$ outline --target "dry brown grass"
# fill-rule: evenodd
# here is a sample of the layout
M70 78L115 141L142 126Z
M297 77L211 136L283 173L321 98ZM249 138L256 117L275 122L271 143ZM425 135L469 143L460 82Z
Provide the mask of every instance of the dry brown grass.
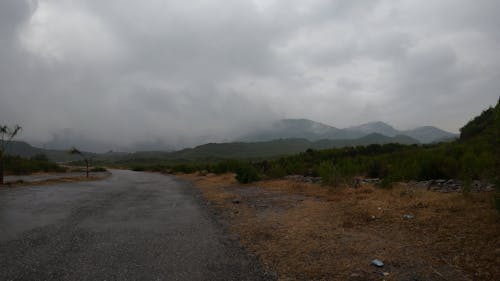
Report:
M380 189L366 185L358 189L345 187L332 189L318 185L281 180L266 181L248 185L237 185L233 175L209 176L183 175L200 187L207 199L214 203L230 220L234 232L240 236L241 243L251 251L258 255L264 264L278 273L281 280L500 280L500 217L493 207L491 201L491 194L485 193L463 195L459 193L437 193L399 185L391 189ZM371 266L370 261L375 258L383 260L386 265L381 269ZM403 220L403 214L413 214L415 219ZM383 276L383 272L388 272L389 276Z

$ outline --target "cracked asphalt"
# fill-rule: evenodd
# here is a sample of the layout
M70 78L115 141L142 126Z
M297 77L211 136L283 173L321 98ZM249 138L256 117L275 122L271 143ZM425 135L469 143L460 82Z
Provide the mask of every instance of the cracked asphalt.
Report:
M21 187L0 190L0 280L273 280L273 276L264 272L255 257L248 255L218 221L206 206L197 189L185 182L166 175L118 170L113 170L111 177L101 181L61 184L51 186Z

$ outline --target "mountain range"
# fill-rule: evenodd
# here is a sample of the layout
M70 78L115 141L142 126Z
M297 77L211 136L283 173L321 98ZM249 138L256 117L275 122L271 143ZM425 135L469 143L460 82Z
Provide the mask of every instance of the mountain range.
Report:
M400 135L410 137L417 140L421 143L428 143L437 142L445 140L457 138L459 136L432 126L424 126L409 130L398 130L386 123L380 121L367 123L356 126L352 126L347 128L338 128L318 122L306 119L283 119L272 123L270 126L262 128L244 136L238 140L248 142L263 141L267 141L275 139L298 138L303 138L312 141L327 139L333 140L340 139L357 139L374 133L392 137Z
M302 152L310 148L315 149L324 149L336 147L377 144L397 143L406 144L432 143L456 138L457 135L430 126L420 127L412 130L400 131L383 122L373 122L342 129L305 119L284 119L273 123L267 128L257 130L235 142L210 143L171 152L167 151L139 151L131 153L119 152L95 153L84 152L97 160L108 161L123 161L150 160L173 161L210 160L236 158L263 158ZM25 142L16 141L11 143L7 153L29 158L37 154L46 154L52 161L63 162L79 160L78 156L68 154L66 149L45 149L32 146Z

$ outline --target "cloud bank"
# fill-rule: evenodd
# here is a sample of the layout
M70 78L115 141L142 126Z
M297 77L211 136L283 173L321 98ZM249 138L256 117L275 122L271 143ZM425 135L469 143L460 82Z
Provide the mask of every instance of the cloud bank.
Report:
M401 129L430 124L455 132L467 121L486 107L496 102L499 96L500 78L500 2L492 0L446 0L437 2L368 0L340 1L257 0L251 1L220 0L213 1L51 0L5 0L0 2L0 118L3 123L20 123L24 128L23 137L31 142L44 143L71 139L92 150L121 149L138 144L165 144L176 148L211 141L229 140L262 123L281 118L307 118L341 127L377 120L386 121Z

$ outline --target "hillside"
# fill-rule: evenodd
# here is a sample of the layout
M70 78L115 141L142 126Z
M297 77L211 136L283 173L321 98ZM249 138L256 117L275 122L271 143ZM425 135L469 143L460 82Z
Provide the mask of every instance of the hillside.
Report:
M330 140L326 139L313 142L305 139L281 139L269 141L257 142L211 143L191 148L169 153L146 153L142 152L134 153L120 159L119 162L139 161L143 161L147 160L151 161L160 160L174 162L207 161L225 159L252 159L267 158L304 152L308 149L319 149L376 144L386 144L390 143L411 144L417 144L418 141L406 136L401 136L389 137L379 134L371 134L361 138L350 140Z
M378 121L376 122L371 122L363 124L357 126L353 126L348 128L349 130L358 132L366 134L369 134L376 133L388 136L395 136L399 134L401 134L401 132L397 130L393 127L383 122Z
M340 134L342 134L342 130L332 126L306 119L283 119L274 122L268 127L261 128L247 135L240 138L239 141L246 142L254 142L267 141L279 139L301 138L313 141L324 139L335 139Z
M500 98L495 107L491 107L481 113L481 114L470 121L463 127L460 130L460 140L465 141L475 139L482 139L487 140L496 146L500 144Z
M428 143L444 141L455 139L458 137L457 135L440 129L432 126L423 126L411 130L401 131L400 134L405 135L418 140L423 143Z
M43 154L47 156L50 161L59 162L65 162L79 160L79 156L75 155L71 155L65 150L60 150L46 149L35 147L25 142L21 141L12 141L7 147L7 154L13 156L19 156L25 158L30 158L34 156L39 154ZM96 155L96 154L85 152L86 154L91 155Z

